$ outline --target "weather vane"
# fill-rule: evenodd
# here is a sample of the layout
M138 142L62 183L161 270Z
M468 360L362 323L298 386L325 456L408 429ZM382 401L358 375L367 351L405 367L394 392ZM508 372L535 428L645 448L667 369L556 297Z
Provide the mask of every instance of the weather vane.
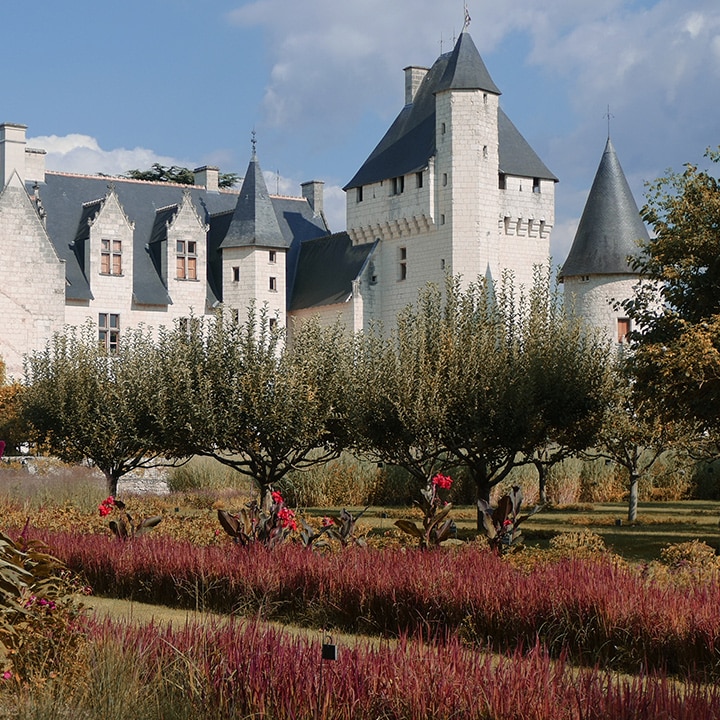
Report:
M608 103L607 110L607 111L604 117L607 118L608 134L608 140L610 137L610 120L615 116L610 113L610 106Z
M257 142L256 137L256 132L254 128L253 129L251 133L251 137L252 153L254 157L256 153L256 146Z
M467 4L465 1L464 6L464 23L463 30L467 29L470 24L471 20Z

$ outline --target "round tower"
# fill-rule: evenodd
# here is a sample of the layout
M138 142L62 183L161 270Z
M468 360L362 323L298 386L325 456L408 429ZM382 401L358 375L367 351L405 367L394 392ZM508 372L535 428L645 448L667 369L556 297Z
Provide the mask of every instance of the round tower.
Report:
M624 344L631 329L630 321L618 303L632 296L634 286L639 276L630 266L630 258L639 252L638 241L648 241L649 237L609 136L572 245L562 269L560 279L564 284L566 301L574 304L575 311L593 325L603 330L613 343Z

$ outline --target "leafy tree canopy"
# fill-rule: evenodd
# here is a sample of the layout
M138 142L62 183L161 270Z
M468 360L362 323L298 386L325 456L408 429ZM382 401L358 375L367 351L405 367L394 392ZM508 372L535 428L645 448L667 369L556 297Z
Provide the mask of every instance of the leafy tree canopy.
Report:
M125 176L132 179L162 182L166 182L182 184L194 184L194 175L193 171L185 167L177 166L164 166L159 163L154 163L150 169L144 170L134 169L127 172ZM238 175L234 173L220 173L218 185L222 188L231 188L236 185L239 179Z
M688 415L700 421L706 430L717 434L720 424L720 185L710 172L688 163L682 173L669 172L649 186L643 219L654 228L655 236L645 243L635 265L643 279L632 299L624 303L627 313L634 320L632 370L638 382L638 389L653 398L666 417ZM714 163L720 162L720 152L708 150L705 156Z

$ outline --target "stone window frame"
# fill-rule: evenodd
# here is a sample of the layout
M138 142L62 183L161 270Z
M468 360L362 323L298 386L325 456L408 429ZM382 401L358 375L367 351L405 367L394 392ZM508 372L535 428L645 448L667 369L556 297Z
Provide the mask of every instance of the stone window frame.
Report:
M122 276L122 240L116 239L102 238L100 250L100 274L108 276Z
M197 241L191 240L176 240L176 279L186 281L197 281L197 262L198 258L197 247Z

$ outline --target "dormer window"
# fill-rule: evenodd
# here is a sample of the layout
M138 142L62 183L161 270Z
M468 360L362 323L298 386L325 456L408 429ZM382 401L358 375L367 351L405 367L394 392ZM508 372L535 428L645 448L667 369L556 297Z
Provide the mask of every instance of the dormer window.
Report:
M122 275L122 242L118 240L101 239L101 264L100 273L104 275Z
M197 280L197 244L195 241L186 241L178 240L176 243L176 278L183 280Z

